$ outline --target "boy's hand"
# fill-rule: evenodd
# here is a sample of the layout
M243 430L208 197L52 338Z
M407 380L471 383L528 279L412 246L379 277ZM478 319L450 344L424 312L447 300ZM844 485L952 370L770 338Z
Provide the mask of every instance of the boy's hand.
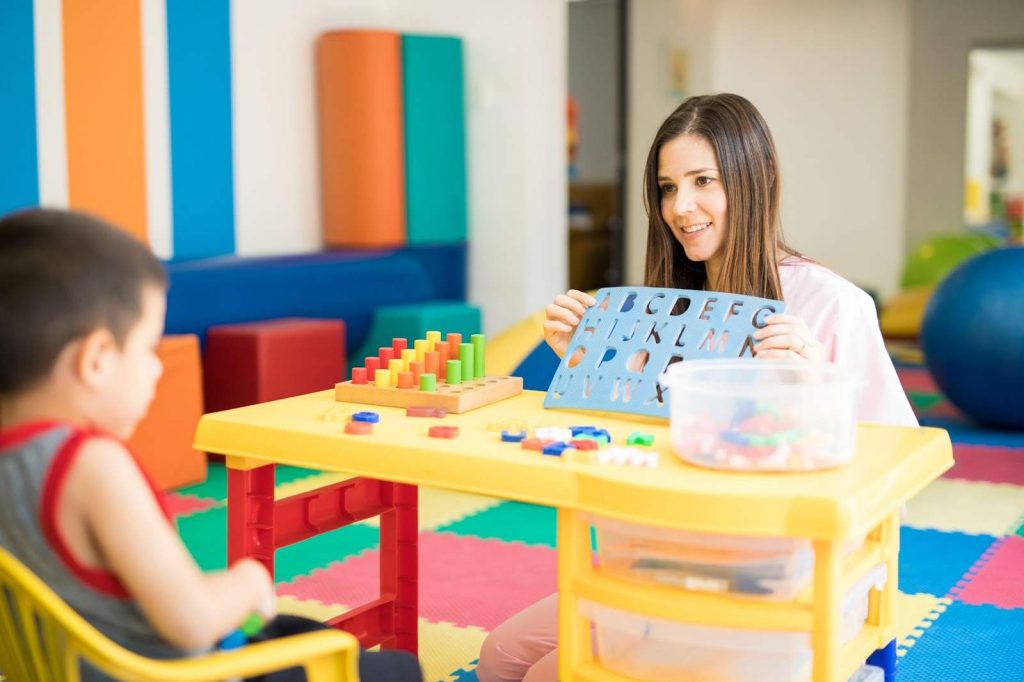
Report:
M805 322L798 316L786 314L775 314L765 318L766 326L753 333L753 338L759 342L754 345L755 357L769 359L803 359L817 361L824 360L824 346L815 340Z
M595 304L597 299L587 293L576 290L569 290L566 294L560 295L545 309L546 319L543 327L545 340L552 349L559 357L563 357L574 332L587 308Z
M246 557L240 560L234 565L233 570L239 572L244 571L248 579L252 579L257 600L254 609L267 623L277 615L276 594L272 579L264 566L254 559Z

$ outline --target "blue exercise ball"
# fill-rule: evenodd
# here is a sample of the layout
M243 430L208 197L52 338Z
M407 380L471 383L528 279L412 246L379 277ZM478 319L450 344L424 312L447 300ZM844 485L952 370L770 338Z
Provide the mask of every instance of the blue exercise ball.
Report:
M921 340L927 366L945 395L960 410L981 424L1006 429L1024 429L1024 246L993 250L974 257L958 266L937 287L926 309L922 325Z

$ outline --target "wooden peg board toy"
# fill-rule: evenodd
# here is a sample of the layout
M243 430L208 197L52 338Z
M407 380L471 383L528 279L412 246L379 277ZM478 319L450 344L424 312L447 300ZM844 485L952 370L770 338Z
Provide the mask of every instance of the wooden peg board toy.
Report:
M545 408L565 407L623 412L668 418L667 388L661 385L659 378L672 363L691 359L753 357L753 331L764 326L764 317L785 311L786 305L781 301L716 292L646 287L612 287L600 289L596 295L597 303L586 311L574 334L549 387L544 403Z
M451 333L442 342L440 332L430 331L425 339L417 339L409 349L407 339L395 338L390 347L381 347L377 356L366 357L364 366L352 368L352 380L335 384L335 400L373 405L397 407L443 407L450 413L463 413L520 394L523 389L522 377L490 377L485 375L485 339L483 334L473 334L469 343L463 343L461 334Z

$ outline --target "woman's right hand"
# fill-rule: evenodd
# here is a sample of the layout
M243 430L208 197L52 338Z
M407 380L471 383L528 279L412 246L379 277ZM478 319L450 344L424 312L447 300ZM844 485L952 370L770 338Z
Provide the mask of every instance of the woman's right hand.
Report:
M545 309L546 319L544 326L544 339L552 349L560 358L564 356L574 332L587 308L595 304L597 299L587 293L576 290L570 290L565 294L559 295Z

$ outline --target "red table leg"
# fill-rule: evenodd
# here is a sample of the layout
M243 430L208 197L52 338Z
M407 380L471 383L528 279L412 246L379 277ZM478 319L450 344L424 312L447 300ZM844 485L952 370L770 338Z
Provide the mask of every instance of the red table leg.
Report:
M264 565L273 577L274 573L274 476L275 466L272 464L249 470L228 469L228 492L227 557L229 565L244 557L252 557Z
M393 509L381 515L380 532L380 583L382 599L393 599L393 637L382 642L382 648L398 648L416 653L418 646L418 488L414 485L392 484L392 499Z

